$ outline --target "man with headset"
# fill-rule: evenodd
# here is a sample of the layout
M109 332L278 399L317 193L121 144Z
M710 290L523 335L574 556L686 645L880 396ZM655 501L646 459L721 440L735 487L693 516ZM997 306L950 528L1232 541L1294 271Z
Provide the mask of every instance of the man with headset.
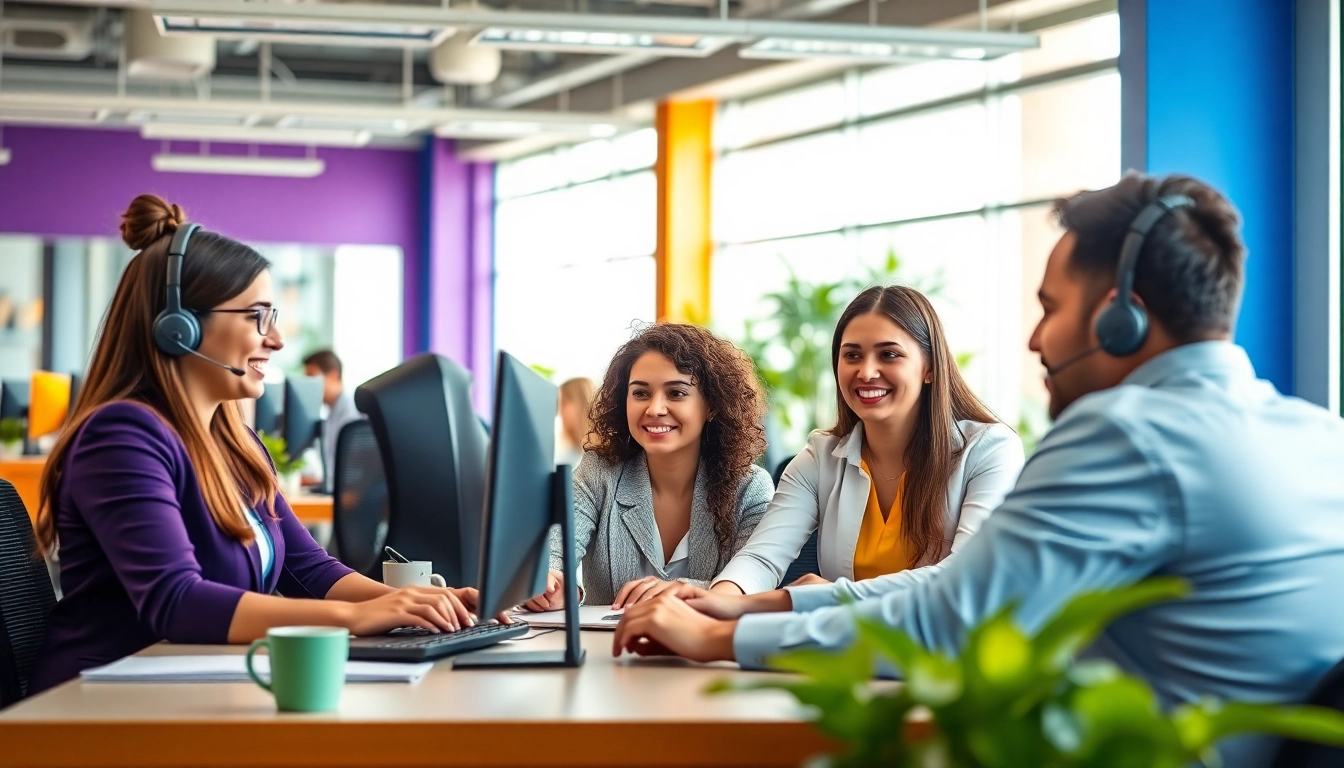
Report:
M1281 702L1303 701L1317 679L1344 656L1344 631L1338 612L1344 564L1344 421L1320 408L1280 394L1257 377L1245 352L1230 341L1241 294L1244 256L1235 209L1217 192L1192 178L1128 175L1113 187L1058 202L1057 215L1066 231L1051 253L1039 294L1044 314L1029 343L1045 368L1055 425L1025 466L1016 486L967 547L941 565L866 581L804 586L738 598L710 595L685 602L663 597L625 612L613 652L674 653L698 660L736 659L745 667L763 667L767 656L792 648L839 648L852 641L856 614L898 628L928 648L954 649L971 629L1016 599L1016 620L1031 633L1078 593L1129 584L1152 575L1180 576L1191 583L1190 597L1122 618L1109 627L1094 650L1150 681L1165 706L1210 695L1226 699ZM1228 767L1265 765L1274 744L1268 739L1230 741L1223 751Z

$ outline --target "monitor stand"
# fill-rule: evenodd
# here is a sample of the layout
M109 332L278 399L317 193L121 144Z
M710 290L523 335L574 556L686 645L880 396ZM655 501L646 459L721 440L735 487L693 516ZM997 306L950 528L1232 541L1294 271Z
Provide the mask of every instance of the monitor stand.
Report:
M562 571L564 582L566 648L561 651L497 652L479 652L455 657L453 668L509 668L578 667L583 664L585 653L581 646L580 631L578 587L576 581L577 570L573 507L572 470L569 465L559 465L552 475L551 504L552 522L561 528L563 555Z

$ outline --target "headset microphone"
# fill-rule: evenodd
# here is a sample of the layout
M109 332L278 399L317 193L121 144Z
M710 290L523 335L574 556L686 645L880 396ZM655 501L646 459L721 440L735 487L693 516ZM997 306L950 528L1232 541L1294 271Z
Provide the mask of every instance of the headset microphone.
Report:
M237 376L244 376L246 372L242 369L232 366L203 355L197 351L192 349L180 341L175 342L187 353L193 355L213 364L225 369Z
M1096 345L1082 351L1067 359L1061 364L1052 367L1047 365L1046 369L1048 377L1054 378L1061 372L1077 362L1103 349L1102 345Z

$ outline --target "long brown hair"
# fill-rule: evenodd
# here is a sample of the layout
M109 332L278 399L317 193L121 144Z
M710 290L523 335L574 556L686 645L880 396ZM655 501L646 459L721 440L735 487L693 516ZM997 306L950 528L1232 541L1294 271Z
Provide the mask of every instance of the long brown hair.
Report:
M919 399L917 424L903 458L907 469L901 514L901 530L917 563L939 547L943 533L942 515L946 502L947 486L964 446L964 434L961 446L954 445L953 434L960 433L959 420L969 420L982 423L992 423L1000 421L975 395L960 374L936 312L926 297L915 289L903 286L874 286L863 291L848 305L837 324L832 343L832 366L837 388L838 421L830 433L841 436L850 434L860 420L845 400L838 374L838 365L844 331L854 318L871 313L884 315L918 343L932 372L932 382L924 385Z
M166 306L165 280L168 246L172 233L187 220L180 208L152 195L139 195L122 216L121 233L128 247L140 251L128 264L102 322L98 340L68 424L47 461L42 476L36 535L41 552L49 552L56 543L54 508L62 482L65 456L85 421L102 405L121 400L146 405L182 439L213 520L225 533L246 544L254 537L240 504L273 504L278 486L267 459L243 423L236 402L226 402L216 411L208 431L202 428L190 405L178 361L156 349L152 331L154 320ZM182 306L195 309L211 309L242 293L270 264L252 248L212 232L198 231L192 235L182 267Z
M707 501L723 559L732 549L736 532L737 487L766 449L764 428L765 398L750 358L739 348L699 326L660 323L646 326L620 348L608 367L589 414L593 430L585 446L613 466L637 456L644 450L630 435L626 404L630 372L636 360L648 351L665 355L681 374L690 376L706 400L708 414L713 418L705 423L699 462L707 477Z

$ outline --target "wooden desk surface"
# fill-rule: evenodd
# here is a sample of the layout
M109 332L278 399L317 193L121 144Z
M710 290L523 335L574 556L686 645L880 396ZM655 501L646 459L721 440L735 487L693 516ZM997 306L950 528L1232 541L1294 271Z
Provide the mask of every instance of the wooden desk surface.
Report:
M46 461L45 457L39 456L0 461L0 479L7 480L13 484L25 506L30 518L35 521L38 508L40 477ZM322 523L330 523L333 515L333 504L331 496L302 493L296 497L288 500L297 517L305 524Z
M791 697L775 691L706 696L703 689L718 678L761 679L766 673L744 673L732 665L698 665L677 661L611 657L612 632L582 632L587 659L580 669L454 671L450 661L440 662L419 684L347 684L339 711L331 714L278 714L271 696L253 684L127 684L70 682L0 713L0 765L49 766L424 766L439 765L484 766L797 766L828 744L810 725ZM562 633L554 632L499 646L492 653L563 648ZM243 647L158 646L145 651L152 654L243 653Z
M333 497L329 495L320 495L305 493L301 493L295 497L286 497L286 500L300 521L306 524L321 523L331 523L333 515Z

